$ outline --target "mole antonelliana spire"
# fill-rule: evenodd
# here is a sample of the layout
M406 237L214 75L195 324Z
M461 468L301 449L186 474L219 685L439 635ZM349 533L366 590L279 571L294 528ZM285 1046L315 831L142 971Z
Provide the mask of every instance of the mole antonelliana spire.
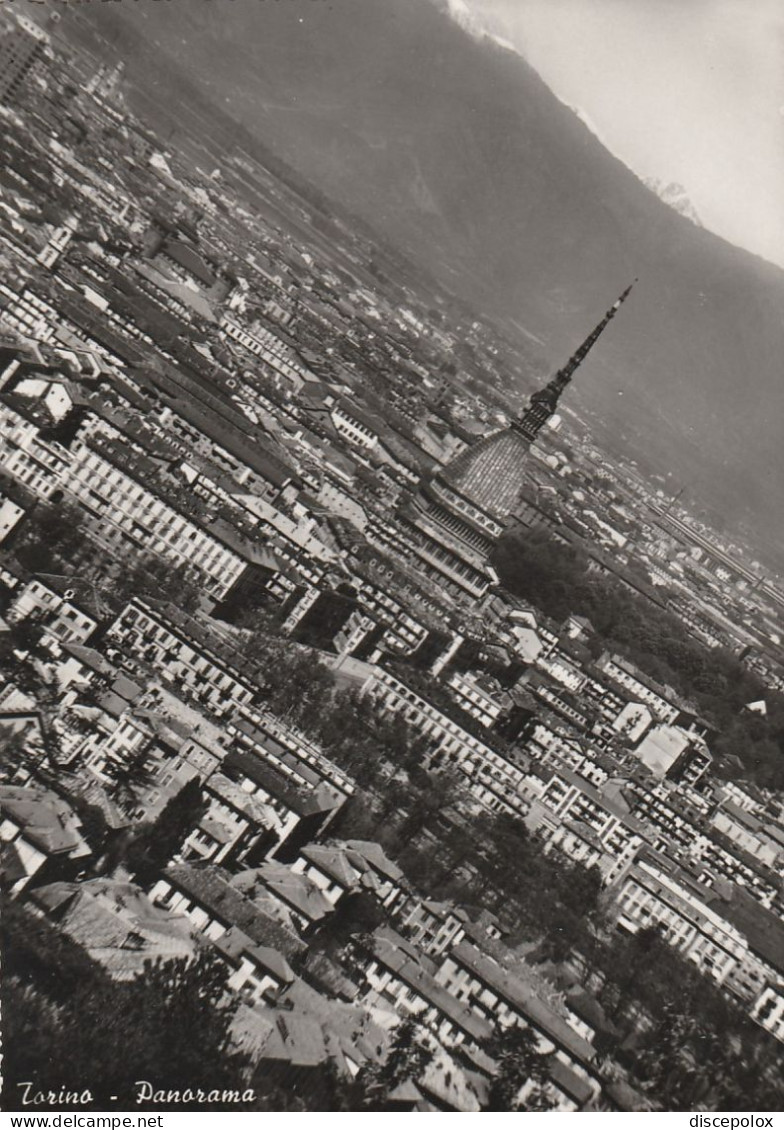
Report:
M484 593L489 585L487 560L508 519L519 507L530 446L557 408L560 397L580 365L629 295L633 282L621 295L571 357L546 386L532 395L528 405L518 420L467 448L420 487L416 497L402 515L410 536L407 548L424 571L449 587L475 597Z
M637 279L635 279L622 293L606 314L571 357L567 363L552 379L545 387L532 395L528 407L520 418L513 426L521 432L529 441L533 442L549 418L555 413L560 396L585 358L629 295Z

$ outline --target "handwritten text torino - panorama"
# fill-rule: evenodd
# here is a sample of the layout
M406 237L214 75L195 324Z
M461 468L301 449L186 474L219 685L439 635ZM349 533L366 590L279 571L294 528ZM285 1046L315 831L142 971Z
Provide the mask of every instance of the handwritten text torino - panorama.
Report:
M139 1080L134 1083L134 1099L137 1104L145 1103L164 1104L171 1106L199 1104L210 1105L243 1105L255 1102L257 1093L252 1089L218 1089L190 1088L173 1090L159 1087L147 1080ZM95 1102L95 1097L90 1089L75 1090L64 1086L57 1090L39 1090L31 1080L16 1084L22 1092L21 1100L22 1106L86 1106Z

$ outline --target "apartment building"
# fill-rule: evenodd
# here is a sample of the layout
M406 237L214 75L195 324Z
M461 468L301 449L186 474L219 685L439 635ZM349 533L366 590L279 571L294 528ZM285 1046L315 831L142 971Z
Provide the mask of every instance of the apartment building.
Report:
M672 875L658 863L640 858L622 881L616 895L617 921L620 928L634 934L644 928L657 926L663 929L667 941L721 986L734 974L748 961L748 945L741 932L707 905L711 895L707 889Z
M669 697L664 690L648 679L629 662L619 657L605 653L597 662L596 666L605 676L622 689L635 701L643 703L649 707L660 721L671 724L676 721L680 713L680 708L673 698Z
M85 643L97 630L99 619L91 600L92 611L86 610L79 596L85 597L85 585L69 582L69 578L40 574L17 586L13 599L5 616L11 624L33 616L40 619L47 635L62 643Z
M458 705L481 725L488 729L494 726L503 712L504 708L498 697L495 697L478 684L475 678L455 671L449 677L447 685L454 696Z
M368 451L376 449L379 443L379 436L377 431L368 420L345 400L340 400L330 406L330 417L338 433L351 444Z
M494 1024L510 1025L517 1024L531 1028L538 1036L539 1050L543 1053L550 1052L567 1068L588 1084L594 1095L598 1095L600 1089L594 1050L591 1044L570 1027L566 1020L538 997L525 982L509 973L490 957L464 941L454 948L443 960L435 975L436 981L447 989L459 1001L464 1002L479 1016Z
M530 828L539 832L548 847L556 847L576 862L587 867L598 866L607 885L613 883L631 865L637 854L647 841L641 824L618 807L613 800L572 770L563 767L549 776L542 786L537 799L533 801L526 822Z
M428 741L427 765L434 770L445 768L459 771L467 777L469 791L485 807L495 811L510 811L524 815L528 807L523 788L524 770L474 736L383 668L360 662L350 657L341 657L336 664L338 674L360 683L360 693L370 695L380 710L402 716L415 731Z
M784 1044L784 982L778 980L776 983L768 985L760 992L751 1009L752 1018Z
M250 702L259 692L253 682L243 677L198 638L187 618L168 606L166 611L138 598L134 598L108 629L107 638L116 642L126 651L150 664L163 678L180 686L211 712L220 717L227 716L237 705Z
M248 562L232 549L185 516L144 484L154 482L152 465L148 465L146 476L144 459L127 460L126 467L133 465L138 477L132 475L120 465L120 458L108 459L101 453L101 441L75 438L67 449L56 441L43 438L38 425L22 416L7 404L0 402L0 468L17 479L40 498L51 501L64 492L83 507L95 534L109 546L115 548L130 544L143 551L157 553L179 565L195 565L206 575L211 593L217 600L226 597L248 566Z

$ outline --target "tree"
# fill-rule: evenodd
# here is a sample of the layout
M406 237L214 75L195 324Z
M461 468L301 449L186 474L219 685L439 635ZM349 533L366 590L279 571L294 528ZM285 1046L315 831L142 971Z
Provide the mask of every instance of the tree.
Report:
M153 774L146 749L121 762L110 761L105 770L112 780L108 791L113 800L126 812L132 812L138 802L138 791L149 785L152 780Z
M94 1099L87 1109L108 1110L114 1094L135 1107L138 1080L147 1080L157 1088L183 1090L190 1088L246 1090L248 1064L232 1047L231 1027L238 999L226 993L227 968L213 952L204 950L193 960L181 959L146 964L143 973L129 982L114 983L84 954L80 979L64 998L56 977L47 982L35 968L23 976L6 974L3 990L4 1016L4 1109L13 1109L20 1096L18 1085L24 1080L35 1080L36 1089L58 1091L64 1084L71 1090L89 1087ZM220 1109L222 1104L206 1105L196 1102L184 1104L183 1109ZM49 929L55 937L53 960L60 946L56 932ZM140 1109L154 1108L155 1102L141 1104Z
M369 935L378 927L387 923L388 917L377 899L370 892L364 890L345 893L336 906L333 914L327 916L309 940L309 954L324 952L332 956L338 956L356 935Z
M71 570L74 562L84 550L88 538L84 529L84 513L79 506L69 502L63 501L58 503L37 504L14 541L14 553L21 565L32 572L52 572L64 566Z
M124 561L122 570L118 570L113 580L113 591L123 603L135 595L148 595L163 601L170 601L186 612L193 612L199 608L202 593L205 589L205 574L196 566L183 564L177 565L151 553L137 553L128 556Z
M274 713L290 718L308 728L317 728L320 717L330 702L334 683L331 673L314 655L299 652L291 656L286 657L286 661L265 672L270 706Z
M485 1111L498 1112L529 1111L544 1111L552 1109L553 1104L546 1092L549 1079L549 1055L539 1053L537 1036L531 1028L517 1025L505 1028L499 1024L496 1028L487 1050L497 1063L497 1070L491 1082ZM523 1088L527 1088L523 1100L520 1096Z
M198 778L191 778L166 805L152 824L143 825L127 847L124 860L125 864L143 886L155 879L170 862L190 832L198 825L208 808L208 802L204 799Z
M602 644L624 655L652 678L675 688L683 698L693 700L704 715L721 733L711 748L723 758L721 767L728 776L744 775L770 789L784 788L784 696L771 692L733 654L720 648L711 649L691 638L678 616L661 606L655 594L629 591L620 578L596 575L588 571L589 557L578 545L565 546L543 528L505 535L497 545L493 561L506 588L560 621L573 612L590 617ZM763 721L743 709L746 703L765 697L770 715Z
M406 805L407 811L405 817L394 833L394 843L399 848L409 844L412 838L424 828L430 827L433 821L443 811L453 805L460 794L460 783L453 777L446 774L429 774L415 766L408 774L417 785Z
M28 750L26 736L22 733L15 733L3 727L0 731L0 775L6 779L12 779L22 767L28 768L33 761Z
M410 1081L415 1083L421 1076L433 1056L420 1042L419 1027L412 1018L403 1021L398 1027L386 1057L381 1063L368 1063L361 1069L353 1085L349 1109L382 1111L386 1109L393 1092L401 1085Z

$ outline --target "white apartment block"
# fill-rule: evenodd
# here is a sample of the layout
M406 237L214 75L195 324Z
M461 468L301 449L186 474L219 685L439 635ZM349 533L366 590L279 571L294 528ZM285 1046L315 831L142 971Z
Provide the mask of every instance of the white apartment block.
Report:
M314 790L324 782L347 797L354 791L353 780L326 757L321 749L297 730L264 710L252 707L259 688L189 633L188 629L136 597L126 607L108 631L107 636L124 650L151 664L166 681L176 684L213 714L227 720L225 734L238 749L255 754L296 788Z
M748 945L741 932L707 906L696 894L655 866L642 860L637 862L623 881L617 896L618 925L630 933L637 933L640 929L659 926L663 929L668 943L692 961L721 986L748 961Z
M17 293L0 283L0 296L8 300L8 304L0 312L0 323L37 342L47 342L54 337L60 318L55 308L45 300L25 288L21 293Z
M217 716L226 715L241 703L249 703L257 692L253 684L237 675L232 668L189 636L188 632L140 600L134 599L126 607L108 631L108 638L116 641L132 654L150 663L166 679L179 685Z
M144 754L152 743L152 732L145 722L129 713L124 713L117 721L116 726L107 733L91 734L87 736L78 751L84 759L84 764L96 775L105 779L110 778L110 767L119 767L128 765L135 757Z
M16 527L23 517L25 512L23 508L19 506L10 499L0 495L0 545L4 542L6 538Z
M596 1075L594 1048L572 1029L565 1019L538 998L527 983L511 975L491 958L464 942L457 945L444 959L435 976L438 983L443 985L458 1001L463 1002L479 1016L505 1027L518 1024L532 1029L537 1038L540 1053L549 1053L587 1083L595 1095L600 1087Z
M608 771L594 760L590 752L586 753L580 745L572 739L542 723L536 723L526 739L525 748L526 753L543 766L552 766L556 769L569 768L591 785L598 789L602 787L609 778Z
M403 716L412 728L429 742L430 749L426 758L429 768L457 770L467 777L469 791L485 807L495 811L509 811L523 815L527 812L528 804L524 792L525 773L519 767L475 737L384 669L360 662L348 657L339 662L338 671L354 679L361 678L361 693L370 695L381 710Z
M41 579L35 577L23 586L19 586L7 614L10 623L21 621L34 614L42 614L45 618L45 631L62 643L68 642L77 643L85 642L97 628L98 621L73 602L73 594L67 590L62 594L51 588Z
M82 441L76 440L71 447L73 462L62 486L98 519L108 540L133 541L140 549L158 554L180 565L194 565L207 575L210 593L218 599L225 597L245 570L247 564L241 557L114 465Z
M6 405L0 404L0 468L23 483L40 498L49 499L58 491L65 492L78 502L93 519L97 535L112 548L129 541L142 550L158 554L180 565L195 565L207 575L210 593L217 599L225 597L246 568L246 561L108 460L82 439L76 437L69 448L42 439L37 425L25 419Z
M226 336L237 342L255 356L263 361L276 372L286 377L298 388L304 383L306 370L304 366L293 358L291 349L272 332L261 327L256 326L252 332L242 326L229 315L224 315L220 323L220 329Z
M614 882L632 863L644 842L641 830L634 821L611 811L586 781L584 787L565 770L563 774L555 773L544 786L537 801L532 807L527 823L542 834L548 846L557 847L576 862L588 867L597 866L602 873L606 885Z
M353 794L355 786L352 778L326 757L321 748L297 729L268 712L243 704L235 711L225 730L236 747L262 756L265 763L275 769L294 787L313 790L323 782L347 796Z
M634 814L660 837L658 848L669 854L675 849L703 869L699 879L711 886L717 877L740 883L766 908L770 908L778 892L778 883L773 874L767 878L763 867L752 868L748 863L697 828L694 822L676 810L668 800L669 791L665 783L659 782L656 786L638 794L634 803Z
M617 657L606 656L596 664L609 679L629 693L632 698L649 706L658 719L666 723L674 723L680 713L679 707L661 695L638 677L630 665Z
M482 689L475 680L468 676L455 671L448 680L448 685L458 705L467 713L486 728L492 727L498 719L502 712L502 705L490 694Z
M330 411L330 417L338 433L353 444L366 450L373 450L379 442L379 436L371 427L351 414L345 407L335 404Z
M751 1010L752 1018L780 1041L784 1043L784 984L778 983L765 986L755 1001Z
M544 670L557 682L570 691L576 693L583 689L588 677L569 659L559 652L556 651L548 657L540 657L537 662L537 666Z
M45 268L50 269L54 267L71 241L77 228L77 220L73 217L68 217L63 225L55 228L45 246L36 257L36 261Z
M0 468L27 487L38 497L47 500L61 487L70 463L69 452L59 444L47 441L40 437L38 427L0 403Z

